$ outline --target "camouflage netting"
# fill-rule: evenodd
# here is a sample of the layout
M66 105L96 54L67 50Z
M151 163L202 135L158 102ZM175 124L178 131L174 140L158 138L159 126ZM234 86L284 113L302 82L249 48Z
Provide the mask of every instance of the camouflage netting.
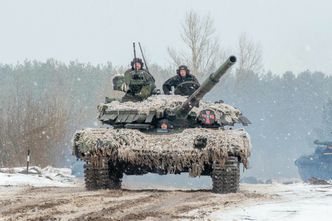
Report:
M146 134L136 130L124 129L118 129L96 128L94 129L84 129L76 133L74 140L74 150L77 156L90 154L91 155L108 156L114 162L118 161L128 163L139 166L148 166L165 170L169 173L173 173L177 171L183 171L184 168L189 168L189 172L191 176L197 176L201 175L205 165L211 165L215 162L223 165L228 156L228 152L241 157L242 161L246 166L247 160L250 155L251 146L249 136L246 132L241 129L235 130L218 130L198 128L194 129L187 129L180 133L172 134ZM206 138L206 145L203 149L195 148L195 141L198 138Z
M141 102L130 102L130 101L122 103L118 101L113 101L107 104L100 104L98 107L99 112L105 113L113 111L130 110L139 112L148 115L150 111L156 110L163 111L167 108L174 108L180 106L188 97L177 95L154 95ZM229 105L222 103L212 103L204 101L200 101L199 107L195 107L191 110L198 115L202 109L209 109L213 110L216 114L217 119L220 119L222 115L224 120L229 125L239 122L239 116L241 115L241 111Z

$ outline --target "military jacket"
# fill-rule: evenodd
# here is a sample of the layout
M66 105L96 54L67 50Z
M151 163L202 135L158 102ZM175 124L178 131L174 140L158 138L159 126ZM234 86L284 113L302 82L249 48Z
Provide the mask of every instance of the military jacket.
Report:
M127 94L132 96L136 96L142 99L144 99L150 96L155 88L156 88L155 84L155 80L151 74L144 69L139 70L135 71L135 70L130 69L125 72L124 77L124 82L126 86L126 92Z
M163 84L163 88L164 94L170 94L172 87L176 88L178 85L182 83L187 81L191 81L195 82L199 84L199 83L195 76L190 74L189 74L185 77L184 78L178 75L175 76L169 79Z

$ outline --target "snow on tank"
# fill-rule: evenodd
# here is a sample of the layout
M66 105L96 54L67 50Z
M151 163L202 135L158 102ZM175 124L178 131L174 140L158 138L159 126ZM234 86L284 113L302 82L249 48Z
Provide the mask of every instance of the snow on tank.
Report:
M192 82L184 82L175 89L187 91L191 88L195 88L189 96L169 95L155 95L139 102L122 102L114 100L108 103L98 105L99 114L98 119L104 124L111 126L106 128L88 128L77 131L74 137L73 153L77 158L85 161L84 169L86 189L120 188L123 175L140 175L148 173L156 173L162 175L173 173L178 174L186 171L192 176L199 176L206 175L211 176L213 185L212 190L217 193L237 192L239 188L240 162L247 168L251 149L250 137L244 129L236 129L232 127L235 123L250 124L249 120L237 109L222 102L208 102L201 100L217 84L219 80L236 61L236 57L232 56L213 73L199 86L192 87Z

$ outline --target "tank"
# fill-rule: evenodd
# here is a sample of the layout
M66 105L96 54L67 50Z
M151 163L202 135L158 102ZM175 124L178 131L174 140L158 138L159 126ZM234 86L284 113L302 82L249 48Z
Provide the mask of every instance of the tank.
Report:
M189 96L173 95L154 95L140 102L123 102L116 100L98 105L98 119L106 127L98 128L86 128L76 132L73 143L73 154L79 159L84 161L84 168L85 184L87 189L112 188L121 188L122 175L141 175L149 173L156 173L160 175L187 173L192 177L203 176L212 176L212 192L221 193L237 192L239 188L240 172L240 163L247 169L251 148L250 136L243 128L236 129L234 124L241 124L245 126L251 123L239 110L220 101L214 102L208 102L201 100L219 81L219 80L236 61L236 57L231 56L199 86L195 85L191 82L185 82L179 85L175 90L189 91L195 89Z
M295 161L295 163L298 168L299 174L302 180L306 182L312 180L326 180L324 181L332 180L332 141L326 141L322 142L322 141L317 140L313 142L316 146L314 153L308 155L304 155Z

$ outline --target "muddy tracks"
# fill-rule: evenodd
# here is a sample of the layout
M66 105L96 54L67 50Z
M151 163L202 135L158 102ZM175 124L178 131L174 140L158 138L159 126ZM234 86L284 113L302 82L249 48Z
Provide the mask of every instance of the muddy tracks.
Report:
M264 195L242 192L235 194L220 195L211 193L204 190L193 191L135 190L111 190L85 191L83 187L71 188L44 188L0 187L0 220L87 220L170 220L179 219L184 220L201 219L213 212L234 204L243 202L247 200L264 198Z

